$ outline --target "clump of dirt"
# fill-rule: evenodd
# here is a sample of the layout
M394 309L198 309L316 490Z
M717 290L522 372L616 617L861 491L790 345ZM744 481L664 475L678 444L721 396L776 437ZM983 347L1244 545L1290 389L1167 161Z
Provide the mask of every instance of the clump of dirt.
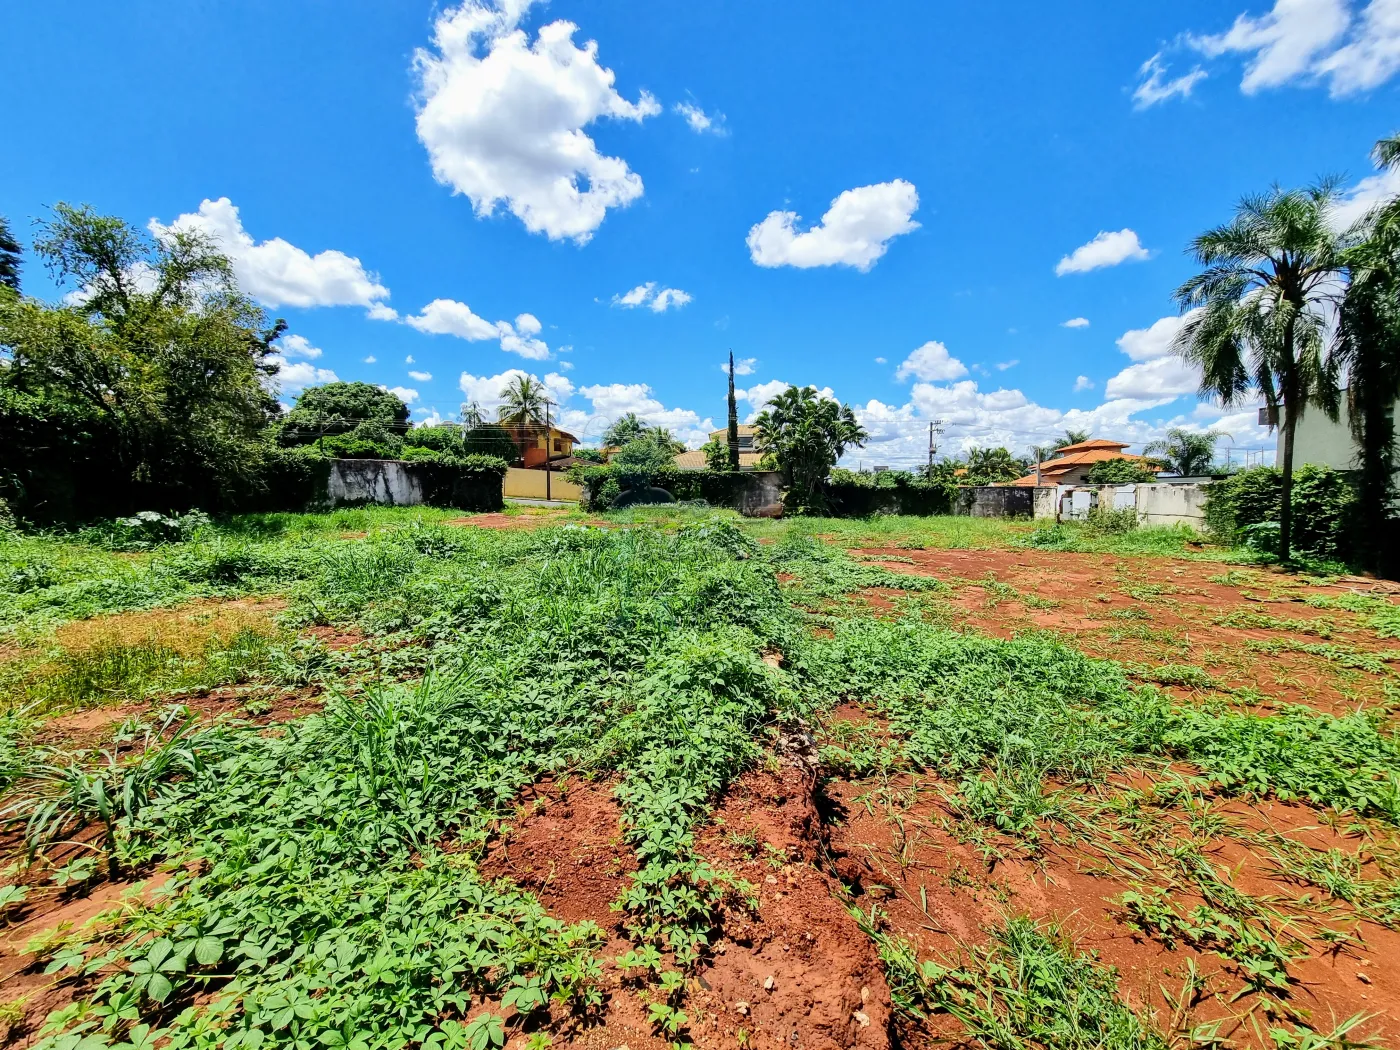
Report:
M883 1050L890 1045L890 995L875 950L836 897L840 888L820 867L824 853L823 824L817 803L815 774L800 737L787 744L788 757L744 775L731 786L712 821L698 837L697 848L714 864L737 873L756 886L759 905L754 916L733 916L688 1002L696 1044L733 1046L736 1039L756 1048L869 1048Z

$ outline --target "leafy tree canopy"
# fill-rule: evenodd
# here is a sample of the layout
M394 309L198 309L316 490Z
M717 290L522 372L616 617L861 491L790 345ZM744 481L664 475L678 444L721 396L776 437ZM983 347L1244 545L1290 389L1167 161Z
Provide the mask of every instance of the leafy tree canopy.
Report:
M1027 472L1028 464L1012 455L1010 451L1004 447L981 448L975 447L968 450L965 461L967 473L962 479L963 484L978 485L992 484L1014 480Z
M628 412L614 422L604 433L602 439L602 444L607 447L621 448L640 435L648 428L648 424L637 416L636 412Z
M1178 428L1170 428L1164 439L1149 443L1143 450L1146 454L1160 458L1169 470L1181 476L1191 476L1209 473L1215 456L1215 446L1222 434L1216 431L1193 432Z
M364 382L336 382L305 389L283 421L281 441L288 445L308 444L322 437L348 433L364 423L376 422L383 430L401 435L406 430L409 413L407 405L394 394Z
M21 247L13 236L7 219L0 214L0 287L6 287L17 293L20 289L20 274L22 259Z
M266 386L278 368L269 358L286 324L268 325L263 311L235 288L229 263L202 234L183 230L153 238L122 220L58 203L34 248L59 283L69 286L71 296L58 306L12 295L0 296L0 442L7 451L0 469L0 492L30 517L50 520L199 505L212 508L254 483L263 456L258 438L278 410Z
M821 396L814 387L789 386L787 390L773 397L755 421L756 446L761 451L772 456L789 487L790 497L798 508L819 509L822 503L821 488L832 468L848 448L861 447L868 436L848 406Z
M1136 484L1149 483L1156 480L1156 470L1149 464L1139 460L1125 459L1120 458L1101 461L1093 464L1085 478L1091 484Z

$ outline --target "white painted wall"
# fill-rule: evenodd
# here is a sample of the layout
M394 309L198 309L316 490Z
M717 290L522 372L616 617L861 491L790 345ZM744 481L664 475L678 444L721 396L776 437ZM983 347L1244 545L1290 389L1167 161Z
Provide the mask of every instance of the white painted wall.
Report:
M332 505L348 502L371 502L390 505L411 506L423 504L424 496L421 481L402 462L390 460L365 460L337 459L331 461L328 482L328 494Z

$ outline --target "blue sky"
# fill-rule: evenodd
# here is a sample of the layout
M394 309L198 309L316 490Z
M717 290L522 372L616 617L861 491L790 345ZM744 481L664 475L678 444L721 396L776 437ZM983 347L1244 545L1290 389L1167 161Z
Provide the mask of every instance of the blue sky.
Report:
M1394 184L1373 174L1368 149L1397 126L1400 0L1016 4L535 2L469 3L134 0L130 3L8 4L0 11L9 89L0 206L24 240L53 201L85 202L138 223L197 225L225 244L245 288L291 324L283 394L332 375L401 389L419 419L455 416L467 398L489 407L512 368L547 378L571 430L592 439L621 411L636 410L696 445L725 414L721 361L730 348L744 365L745 415L786 382L815 384L857 407L875 439L853 459L902 465L922 459L929 418L945 419L944 450L1003 443L1019 452L1070 427L1139 444L1173 424L1223 427L1238 449L1273 446L1249 407L1199 405L1187 367L1164 353L1176 323L1171 291L1191 270L1183 249L1194 234L1227 218L1240 195L1333 172L1346 176L1352 213ZM25 290L47 298L60 294L31 262Z

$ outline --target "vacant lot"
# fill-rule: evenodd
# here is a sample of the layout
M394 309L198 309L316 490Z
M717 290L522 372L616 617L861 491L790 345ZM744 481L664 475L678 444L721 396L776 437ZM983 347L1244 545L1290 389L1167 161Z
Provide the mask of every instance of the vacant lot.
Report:
M1388 584L1351 577L1289 575L1159 529L1114 536L966 519L752 522L682 510L624 513L600 522L558 513L488 515L365 510L244 518L161 544L119 531L0 539L0 804L7 864L0 905L0 1037L17 1046L434 1047L885 1047L947 1040L991 1047L1160 1048L1206 1044L1286 1049L1400 1044L1400 755L1395 734L1400 614Z

